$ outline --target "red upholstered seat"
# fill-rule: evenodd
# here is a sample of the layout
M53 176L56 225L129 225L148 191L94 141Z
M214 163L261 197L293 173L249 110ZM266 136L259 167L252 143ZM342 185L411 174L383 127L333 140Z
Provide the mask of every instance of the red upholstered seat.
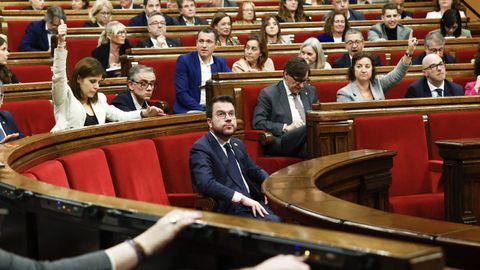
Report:
M181 36L180 38L182 46L196 46L196 35L183 35L185 36Z
M32 167L24 172L26 174L31 174L35 176L39 181L62 187L69 188L69 184L67 178L63 165L59 161L55 160L49 160Z
M333 65L334 61L339 58L343 56L345 54L343 53L329 53L327 59L328 62L332 65Z
M456 63L471 63L472 59L474 59L477 51L475 48L464 48L460 49L457 49L455 55L456 59Z
M258 138L263 131L259 130L253 130L252 123L254 111L260 91L268 85L254 85L242 87L242 93L244 125L244 141L248 152L252 159L256 161L257 164L269 173L271 173L302 160L300 158L288 157L272 157L264 156L263 149Z
M167 59L145 60L139 61L139 63L150 67L154 68L157 75L155 90L153 92L151 99L167 101L171 109L172 108L176 97L175 84L175 76L176 58L171 59Z
M7 34L8 38L8 46L10 51L18 51L19 46L24 35L27 27L32 21L33 20L7 20L7 24L8 30Z
M31 179L38 180L36 176L34 174L26 172L22 173L22 175Z
M395 86L385 93L385 98L388 99L397 99L404 98L405 96L406 90L409 86L411 84L417 80L417 78L404 78Z
M272 60L274 64L275 70L282 70L283 72L285 64L291 59L297 56L298 54L294 53L296 54L289 54L273 55L269 55L269 56Z
M403 51L392 51L391 54L391 64L394 66L396 66L400 60L405 54L405 51L401 50ZM418 49L414 51L413 58L417 57L419 55L424 51L422 50L418 50Z
M476 76L461 76L457 77L453 77L452 81L462 86L464 89L465 91L465 85L469 82L476 81Z
M16 77L18 81L23 83L36 82L47 82L52 80L52 74L50 65L9 65L9 67Z
M391 211L395 213L438 219L444 219L443 193L433 193L429 170L427 142L422 115L403 115L376 117L355 118L355 133L357 149L378 149L393 150L397 152L397 156L394 159L394 165L392 171L392 184L389 190Z
M83 37L79 38L69 38L67 46L68 48L67 73L70 77L71 72L72 72L75 65L78 61L86 57L90 57L93 50L97 47L98 43L98 37Z
M19 130L26 135L31 135L49 132L53 128L55 121L53 111L53 106L49 100L31 100L27 101L23 101L7 102L3 105L2 109L9 111L12 115Z
M336 102L336 95L337 91L348 84L348 82L344 81L325 81L323 82L313 82L312 85L316 87L317 93L317 98L318 96L320 102Z
M294 43L302 43L307 39L311 37L317 37L319 36L321 32L319 31L302 31L294 33Z
M152 140L139 140L106 146L102 148L105 153L113 180L116 194L119 197L131 199L166 205L169 205L169 200L166 193L159 161L154 144Z
M71 188L77 190L92 193L110 196L115 196L115 192L107 161L103 150L96 148L86 150L70 154L57 158L62 164L64 168Z

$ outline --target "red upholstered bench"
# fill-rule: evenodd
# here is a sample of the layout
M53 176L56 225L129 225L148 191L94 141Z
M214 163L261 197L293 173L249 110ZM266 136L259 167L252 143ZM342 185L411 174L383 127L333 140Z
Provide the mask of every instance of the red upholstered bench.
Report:
M284 67L287 62L291 59L299 55L296 53L292 54L288 54L274 55L269 55L269 56L272 60L274 64L275 70L284 70Z
M24 35L27 27L32 21L33 20L8 20L7 23L8 30L7 34L8 38L8 46L10 51L18 51L19 46Z
M472 59L474 59L477 52L477 50L473 48L464 48L456 50L455 55L456 59L456 63L471 63Z
M460 85L465 89L465 85L469 82L476 81L476 76L461 76L459 77L453 77L452 81L453 80L456 83Z
M52 80L52 76L51 67L48 65L9 65L9 67L16 77L18 81L23 83L36 82L47 82Z
M348 82L344 81L326 81L324 82L313 82L312 85L316 87L317 92L317 96L320 102L336 102L336 95L337 91L348 84Z
M29 101L23 101L7 102L3 105L2 109L9 111L12 115L19 130L26 135L31 135L49 132L53 127L55 123L54 115L53 110L53 106L49 100L31 100Z
M86 57L90 57L93 50L97 47L98 43L98 37L83 37L81 38L69 38L67 44L68 50L67 69L68 67L67 74L70 75L73 70L76 63L80 60Z
M392 66L396 66L400 60L405 54L405 51L403 50L399 51L392 51L391 54L391 62ZM418 49L414 51L413 58L417 57L419 55L424 51Z
M154 68L157 76L156 85L151 98L153 100L160 100L167 101L171 109L172 108L176 97L175 84L175 78L176 58L168 58L170 59L165 59L145 60L139 61L139 63L150 67Z
M404 98L405 96L406 90L410 85L411 84L417 80L417 78L405 78L400 81L400 82L385 93L385 98L388 99L397 99Z
M307 39L311 37L315 37L315 38L319 36L321 32L319 31L300 31L302 32L298 32L294 33L294 43L302 43Z
M395 213L417 216L427 218L443 220L444 216L443 194L432 188L438 184L437 180L432 181L429 172L430 165L429 165L426 135L422 115L407 115L372 117L356 118L354 123L355 131L356 145L357 149L378 149L393 150L397 152L397 156L394 159L394 165L392 171L392 184L389 191L390 210Z
M30 174L35 176L35 178L42 182L62 187L69 188L69 184L67 178L63 165L57 160L49 160L30 168L23 173L28 177Z

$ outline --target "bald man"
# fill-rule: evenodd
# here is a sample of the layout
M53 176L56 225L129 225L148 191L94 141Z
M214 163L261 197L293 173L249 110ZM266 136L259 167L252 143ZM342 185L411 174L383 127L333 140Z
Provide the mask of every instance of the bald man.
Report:
M409 86L405 95L406 98L437 97L456 96L464 96L464 91L462 86L446 80L446 71L445 64L440 56L436 54L427 54L422 62L423 73L423 77L414 82Z

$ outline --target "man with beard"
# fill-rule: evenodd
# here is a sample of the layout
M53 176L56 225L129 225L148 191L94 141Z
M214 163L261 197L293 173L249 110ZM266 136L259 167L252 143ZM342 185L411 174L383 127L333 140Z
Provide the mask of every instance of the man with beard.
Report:
M229 96L216 96L207 104L206 113L209 132L192 145L190 152L190 168L194 190L217 201L217 212L278 222L281 220L270 209L266 198L261 192L261 185L268 175L264 170L254 163L247 153L245 146L241 140L232 137L237 127L233 98Z
M364 39L362 33L358 29L350 28L345 34L345 47L348 51L343 56L335 60L332 65L333 68L345 68L351 66L351 60L354 54L358 52L362 52L364 47ZM382 66L379 56L373 55L374 59L374 66Z
M399 23L400 17L396 5L392 3L388 3L383 6L381 19L383 20L383 23L379 23L374 25L369 29L368 34L368 40L371 41L394 40L408 40L410 35L411 35L412 29Z

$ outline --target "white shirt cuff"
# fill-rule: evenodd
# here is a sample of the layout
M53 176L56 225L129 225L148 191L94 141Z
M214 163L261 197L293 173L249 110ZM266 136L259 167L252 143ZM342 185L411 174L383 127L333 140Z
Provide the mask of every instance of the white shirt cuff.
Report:
M244 195L238 192L235 192L232 198L232 202L236 203L240 203L241 200L243 196Z

